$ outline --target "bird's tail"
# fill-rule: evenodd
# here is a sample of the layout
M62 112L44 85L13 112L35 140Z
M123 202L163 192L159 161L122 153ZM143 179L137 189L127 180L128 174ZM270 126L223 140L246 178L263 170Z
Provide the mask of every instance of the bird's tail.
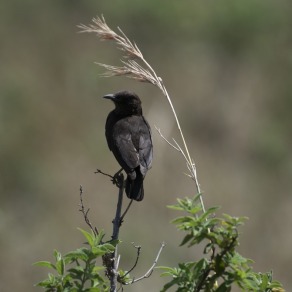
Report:
M131 199L138 201L142 201L144 196L143 179L144 179L143 175L140 172L136 172L136 176L135 180L130 180L132 179L128 176L126 181L125 190L128 198Z

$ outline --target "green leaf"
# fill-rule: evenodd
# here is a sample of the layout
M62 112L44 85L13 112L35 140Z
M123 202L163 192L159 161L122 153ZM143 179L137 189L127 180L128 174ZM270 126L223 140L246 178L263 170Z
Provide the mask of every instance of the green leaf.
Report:
M180 246L182 246L188 242L193 238L193 235L191 234L187 234L184 238L182 242L181 241Z
M201 221L206 220L209 216L215 214L213 213L219 209L219 207L212 207L208 209L207 208L206 212L201 215L200 218Z
M89 251L85 248L80 248L78 249L70 252L65 255L64 258L67 264L68 263L73 262L73 261L77 260L81 259L79 260L87 261L88 259L88 253L85 251Z
M40 261L33 264L34 265L44 267L46 267L56 269L56 266L50 262L48 261Z
M230 292L231 290L230 284L229 286L227 283L223 283L214 291L219 292Z
M183 211L184 209L184 208L178 205L168 205L167 208L175 210Z
M95 235L92 233L90 233L80 228L78 228L79 232L80 230L84 236L91 247L94 245Z
M101 272L99 271L104 271L105 269L105 267L100 266L96 266L93 268L93 272L96 273Z
M200 204L200 198L202 195L202 193L198 193L198 195L197 193L193 199L193 202L199 202Z
M102 256L106 254L107 253L108 253L106 249L102 249L101 247L92 247L92 252L96 258L97 257Z
M120 243L123 242L121 240L117 239L115 240L111 240L110 243L112 245L115 247Z
M62 258L61 253L56 250L55 249L53 254L56 260L57 261L61 259Z
M198 212L202 211L202 207L199 205L197 205L195 206L189 210L189 213L193 214L193 215L198 213Z
M98 245L102 243L102 240L105 235L105 234L104 230L99 230L99 232L96 238L96 244Z
M108 252L114 252L115 250L115 246L113 244L109 243L106 243L98 246L103 250L107 251Z
M45 281L42 281L36 284L35 286L42 287L47 287L52 283L48 280L43 280Z
M168 276L172 276L176 274L176 269L170 267L164 266L159 266L155 268L163 270L165 271L161 274L160 273L160 277Z
M206 259L202 258L204 259L202 259L196 263L193 271L194 278L195 280L199 278L202 273L202 272L206 267L208 263L207 263Z
M91 287L93 288L89 288L88 290L85 291L92 292L101 292L100 288L96 287Z
M175 279L174 279L171 281L165 284L162 290L161 291L161 292L165 292L166 291L174 285L178 284L180 281L181 280L177 278ZM179 291L187 291L185 290L176 290Z
M178 225L179 224L190 222L196 222L196 218L195 218L191 216L180 216L182 217L178 217L171 221L171 223Z
M76 279L77 279L81 280L84 275L85 272L83 267L82 266L79 266L71 268L67 271L70 273L71 278Z
M56 269L57 271L60 275L64 275L64 271L65 265L64 261L61 257L61 259L57 261L56 265Z

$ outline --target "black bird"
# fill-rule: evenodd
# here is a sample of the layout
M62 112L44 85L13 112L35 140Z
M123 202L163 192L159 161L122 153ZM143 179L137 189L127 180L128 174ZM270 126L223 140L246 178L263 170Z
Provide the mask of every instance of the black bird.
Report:
M147 172L151 167L153 155L153 150L150 126L143 116L140 98L134 93L126 91L122 91L115 94L109 94L104 96L104 98L112 100L115 105L115 109L109 113L105 127L105 133L109 149L112 151L117 161L127 174L125 189L128 198L138 201L142 200L144 196L143 181Z

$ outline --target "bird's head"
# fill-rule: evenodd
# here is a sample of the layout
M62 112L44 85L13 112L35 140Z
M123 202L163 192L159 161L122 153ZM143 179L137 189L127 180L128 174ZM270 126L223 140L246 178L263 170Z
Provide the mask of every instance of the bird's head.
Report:
M141 101L137 94L131 92L125 91L121 91L114 94L108 94L102 97L104 98L112 100L114 103L116 108L115 111L118 112L132 114L142 114Z

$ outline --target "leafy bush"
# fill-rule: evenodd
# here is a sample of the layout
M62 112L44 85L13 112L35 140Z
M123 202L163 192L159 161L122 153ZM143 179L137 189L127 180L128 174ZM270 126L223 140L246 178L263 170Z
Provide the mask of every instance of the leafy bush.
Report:
M54 250L55 264L47 261L41 261L34 264L36 265L49 268L55 271L56 275L49 273L48 278L38 283L37 286L43 287L45 291L68 292L90 292L109 291L109 280L99 273L104 272L105 267L96 265L96 260L106 255L114 252L115 246L110 243L102 243L102 239L105 233L101 232L97 235L92 232L90 233L84 230L80 229L87 241L88 247L79 248L62 256L60 252Z
M161 292L163 292L174 286L178 286L176 291L195 291L226 292L231 291L233 283L245 291L263 291L267 292L276 291L284 291L280 283L272 280L272 272L266 273L255 273L251 268L252 261L240 255L235 249L239 244L239 235L238 228L246 219L246 217L234 217L224 214L222 218L216 216L214 213L219 208L213 207L203 212L199 200L200 194L193 199L186 198L177 200L178 204L169 206L170 209L181 211L186 213L186 215L178 217L171 222L176 225L178 230L184 231L186 234L181 242L181 246L186 245L190 247L197 245L202 242L205 243L203 252L206 257L204 257L195 262L179 263L177 268L164 267L160 267L164 272L161 276L169 276L173 279L165 285Z

